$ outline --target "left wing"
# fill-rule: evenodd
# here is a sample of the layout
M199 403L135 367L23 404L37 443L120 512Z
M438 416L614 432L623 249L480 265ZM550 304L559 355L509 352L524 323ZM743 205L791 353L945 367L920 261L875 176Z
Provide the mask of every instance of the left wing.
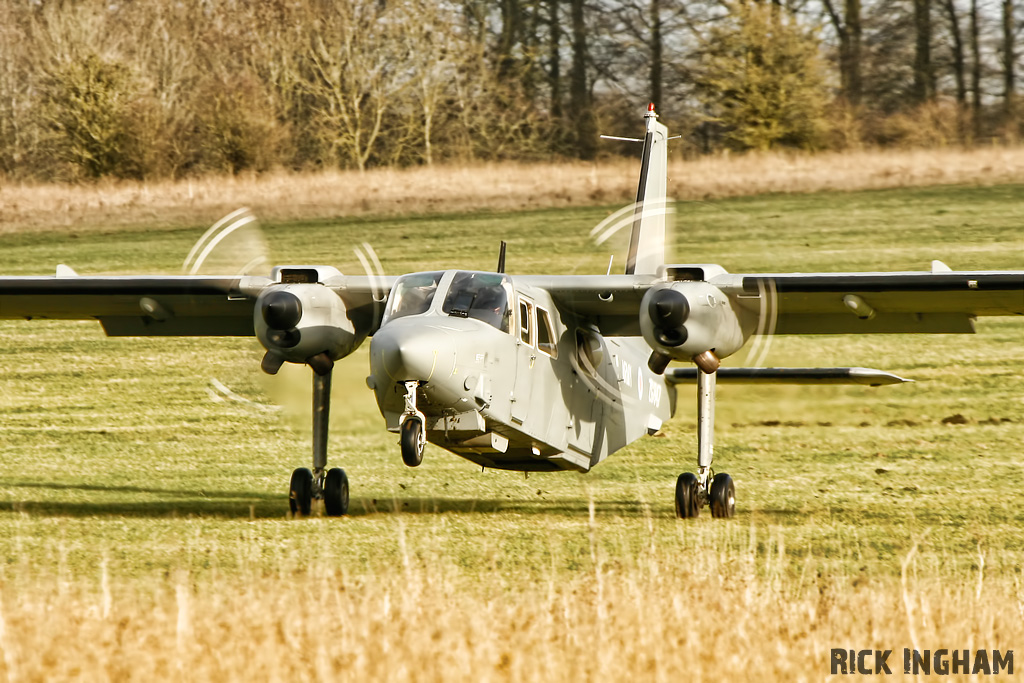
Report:
M0 319L97 319L109 336L170 336L185 335L208 336L251 336L253 332L253 312L255 299L261 289L272 281L267 278L240 277L166 276L122 276L100 277L59 276L55 277L0 277Z
M254 332L254 310L258 296L266 288L282 282L281 276L276 279L248 276L218 277L196 276L91 276L60 275L47 277L0 277L0 319L94 319L99 321L108 336L252 336ZM392 278L351 277L339 275L323 279L323 283L344 301L349 315L359 320L360 327L376 330ZM283 281L287 283L287 269Z

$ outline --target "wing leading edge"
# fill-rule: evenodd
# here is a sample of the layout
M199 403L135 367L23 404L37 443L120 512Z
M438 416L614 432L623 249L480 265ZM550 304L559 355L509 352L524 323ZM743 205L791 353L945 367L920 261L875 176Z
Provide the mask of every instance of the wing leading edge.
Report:
M715 266L668 265L654 275L531 276L514 278L548 290L560 306L592 321L604 335L639 336L639 307L645 292L654 285L678 279L704 280L729 296L736 306L756 316L772 317L776 324L763 332L776 334L963 333L973 333L976 316L1024 316L1024 271L971 271L940 273L925 272L782 274L730 274Z
M1024 271L964 271L942 273L922 272L804 274L725 275L712 279L712 283L746 307L758 310L766 307L776 320L774 334L960 333L974 333L974 318L981 316L1024 316Z
M256 300L262 290L276 281L265 277L147 276L62 276L55 277L0 277L0 319L32 319L99 320L108 336L252 336L254 332L253 316ZM386 297L391 283L390 279L340 276L325 284L345 301L351 315L359 315L365 325L375 328L383 308L380 302Z
M0 319L97 319L109 336L251 336L253 332L252 316L256 294L269 282L268 278L171 276L126 277L8 277L0 278Z

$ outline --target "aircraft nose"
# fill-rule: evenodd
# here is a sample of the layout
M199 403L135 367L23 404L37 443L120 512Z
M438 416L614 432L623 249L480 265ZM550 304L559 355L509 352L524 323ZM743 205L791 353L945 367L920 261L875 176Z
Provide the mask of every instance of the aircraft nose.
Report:
M412 380L427 381L443 379L452 375L455 368L455 350L454 340L448 331L434 327L419 325L414 328L404 325L391 327L385 325L371 338L371 361L375 375L382 370L392 381L408 381Z

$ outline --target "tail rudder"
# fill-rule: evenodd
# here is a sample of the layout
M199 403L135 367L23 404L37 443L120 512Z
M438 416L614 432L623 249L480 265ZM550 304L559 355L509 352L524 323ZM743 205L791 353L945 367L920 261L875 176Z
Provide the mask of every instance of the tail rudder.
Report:
M634 222L631 235L625 274L652 274L666 261L666 252L667 174L667 150L668 128L659 122L652 102L645 115L646 131L643 150L642 164L638 187Z

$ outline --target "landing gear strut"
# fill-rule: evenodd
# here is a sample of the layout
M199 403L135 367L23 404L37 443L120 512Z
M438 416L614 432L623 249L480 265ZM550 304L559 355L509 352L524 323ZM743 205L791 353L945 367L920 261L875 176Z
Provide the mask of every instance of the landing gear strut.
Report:
M339 516L347 514L349 503L349 489L347 476L341 468L326 470L331 381L334 362L324 353L310 359L308 363L313 370L313 413L312 417L313 469L301 468L295 470L292 475L289 496L289 504L292 514L306 516L310 514L313 500L323 500L325 514L329 516Z
M405 410L400 419L400 443L403 462L410 467L415 467L421 464L426 441L424 428L425 422L425 416L416 408L418 381L406 381L405 386L406 391L405 400Z
M698 474L684 473L677 480L675 498L676 515L681 518L697 517L704 505L710 505L713 518L731 518L735 512L735 487L730 476L723 473L715 474L712 469L715 402L717 371L715 366L715 371L708 373L703 368L697 373L698 413Z

